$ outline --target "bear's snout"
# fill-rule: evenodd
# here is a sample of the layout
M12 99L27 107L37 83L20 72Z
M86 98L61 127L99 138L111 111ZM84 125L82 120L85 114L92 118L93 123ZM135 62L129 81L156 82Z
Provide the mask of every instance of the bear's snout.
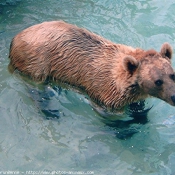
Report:
M172 94L171 99L175 106L175 95L173 95Z

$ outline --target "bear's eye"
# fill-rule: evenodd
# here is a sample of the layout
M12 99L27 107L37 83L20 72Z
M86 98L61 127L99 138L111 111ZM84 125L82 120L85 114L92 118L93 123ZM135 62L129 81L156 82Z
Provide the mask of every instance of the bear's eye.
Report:
M164 83L163 82L162 80L158 80L156 81L155 82L156 86L160 86Z

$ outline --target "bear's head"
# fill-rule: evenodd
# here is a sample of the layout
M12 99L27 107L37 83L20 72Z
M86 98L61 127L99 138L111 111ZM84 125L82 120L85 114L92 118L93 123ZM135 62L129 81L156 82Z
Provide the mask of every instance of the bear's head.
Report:
M128 72L132 75L137 76L137 84L138 84L142 94L153 96L163 100L172 105L175 106L175 74L171 65L172 54L172 50L171 46L167 43L164 43L161 48L160 53L157 52L153 50L139 52L132 56L128 56L124 58L124 62L125 70L127 69Z

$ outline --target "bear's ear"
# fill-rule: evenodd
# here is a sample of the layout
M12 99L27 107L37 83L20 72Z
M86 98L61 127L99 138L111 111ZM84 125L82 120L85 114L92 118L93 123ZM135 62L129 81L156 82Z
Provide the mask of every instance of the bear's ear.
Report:
M164 43L161 48L161 49L160 53L162 57L167 58L169 58L171 61L172 57L172 52L173 54L172 48L169 43Z
M126 56L123 60L123 65L125 70L129 72L130 74L134 73L134 71L138 68L139 64L139 60L138 62L134 57L130 56Z

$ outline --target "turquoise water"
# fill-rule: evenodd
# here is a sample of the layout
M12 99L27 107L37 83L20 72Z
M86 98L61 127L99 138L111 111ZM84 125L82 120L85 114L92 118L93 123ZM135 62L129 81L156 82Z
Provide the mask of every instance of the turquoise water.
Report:
M175 10L175 4L173 0L151 0L130 1L128 0L73 0L36 0L14 1L8 2L4 0L0 2L0 112L0 171L18 171L25 174L28 171L66 171L59 174L68 174L70 170L75 173L77 171L85 172L90 171L98 175L171 175L175 174L175 108L158 99L149 99L148 104L154 105L148 114L148 118L149 122L144 125L134 124L127 129L136 129L138 132L131 137L126 139L120 139L116 137L117 129L106 125L100 118L98 114L93 110L85 96L70 89L61 88L53 89L49 86L43 87L34 83L30 84L22 79L20 75L16 74L12 75L7 71L9 47L12 37L20 31L34 24L49 20L62 20L88 29L96 33L117 43L121 43L136 47L147 49L153 48L159 51L162 43L169 42L175 49ZM49 96L49 100L46 101L46 105L37 103L38 95ZM53 116L59 116L59 118L54 117L50 118L43 110L54 112ZM35 91L39 89L45 88L46 95L42 90ZM175 59L172 62L175 68Z

